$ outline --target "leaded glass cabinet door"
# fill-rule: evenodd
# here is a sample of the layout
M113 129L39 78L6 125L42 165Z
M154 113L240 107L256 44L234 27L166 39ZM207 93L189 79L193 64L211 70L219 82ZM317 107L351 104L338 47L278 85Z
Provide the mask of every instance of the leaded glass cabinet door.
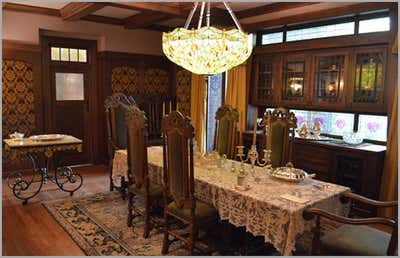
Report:
M384 111L384 104L385 94L384 96L385 82L386 58L387 48L374 48L357 49L353 54L354 70L353 86L351 92L351 106L359 108L376 108L372 111Z
M309 83L310 79L309 68L309 58L305 55L290 55L283 58L283 81L281 95L281 101L284 103L297 105L302 106L309 104Z
M274 66L275 61L273 56L266 56L257 56L255 59L255 66L254 87L254 91L253 100L254 104L258 104L263 105L273 104L274 100L275 83L274 80L276 73Z
M348 56L348 52L337 52L333 53L327 53L314 55L314 73L313 98L313 105L343 107L345 106L345 98L344 94L347 82Z

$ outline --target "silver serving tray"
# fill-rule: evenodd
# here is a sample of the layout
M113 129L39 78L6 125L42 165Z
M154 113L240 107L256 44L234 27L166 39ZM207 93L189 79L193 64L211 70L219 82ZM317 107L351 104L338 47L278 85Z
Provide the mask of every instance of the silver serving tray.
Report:
M66 136L63 134L45 134L41 135L34 135L29 138L35 141L54 141L63 139Z
M313 174L309 175L308 173L303 170L292 167L278 167L271 172L271 176L277 179L278 179L290 182L300 182L307 178L311 178L315 176L315 174Z

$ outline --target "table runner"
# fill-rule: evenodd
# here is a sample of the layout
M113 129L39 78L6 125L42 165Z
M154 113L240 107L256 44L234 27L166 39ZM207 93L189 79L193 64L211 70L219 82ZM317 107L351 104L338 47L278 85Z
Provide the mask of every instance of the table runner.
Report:
M309 207L316 207L344 216L348 214L349 204L342 204L339 199L341 193L349 191L349 188L312 179L307 179L297 184L277 180L269 177L263 168L257 167L255 172L265 175L259 183L249 179L250 190L242 191L235 188L237 175L229 170L233 161L239 167L239 162L229 160L224 170L207 162L202 162L195 157L194 171L195 179L195 195L199 199L213 205L218 211L221 220L227 220L232 224L238 227L245 227L247 232L251 233L255 236L264 236L265 242L272 243L277 250L283 255L290 255L295 250L296 238L304 236L306 232L310 232L314 221L305 221L302 216L303 210ZM163 166L162 147L148 147L149 178L155 182L161 184L162 180ZM120 150L115 153L113 168L113 178L120 176L127 178L127 155L126 150ZM308 201L305 203L300 203L283 198L284 195L289 195ZM327 185L327 188L315 187L322 184Z

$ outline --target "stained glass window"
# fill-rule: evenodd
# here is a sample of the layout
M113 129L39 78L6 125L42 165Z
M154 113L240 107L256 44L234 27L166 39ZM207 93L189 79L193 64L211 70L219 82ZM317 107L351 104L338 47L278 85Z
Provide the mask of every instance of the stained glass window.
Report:
M70 49L70 61L73 62L77 62L78 60L78 50L76 49Z
M73 62L77 62L86 63L87 61L87 51L86 49L66 48L55 47L51 47L50 56L52 61L60 61Z
M61 61L69 61L69 49L67 48L61 48Z
M359 33L365 33L376 32L389 31L390 29L390 17L384 17L382 18L371 19L365 20L361 20L359 23Z
M321 130L322 133L332 135L341 136L347 132L352 132L354 128L354 114L348 113L324 112L315 111L297 110L289 110L294 112L297 119L297 125L300 129L304 124L307 126L308 130L312 130L317 120L320 124Z
M369 115L359 115L359 117L358 132L362 133L365 139L373 140L378 141L386 141L387 139L387 131L388 121L387 116Z
M60 49L55 47L51 47L51 60L55 61L59 61L60 59Z
M79 49L79 62L87 62L87 50L83 49Z
M354 34L355 26L355 22L348 22L346 23L334 24L314 27L294 30L287 31L286 40L288 42L303 40L330 37L348 35Z
M222 74L218 74L208 77L207 94L207 127L206 148L206 152L210 152L214 150L214 146L215 128L216 124L215 115L217 110L222 104L223 85Z
M275 32L277 33L273 33L263 34L262 36L262 40L261 44L264 45L270 44L281 43L283 42L283 32Z

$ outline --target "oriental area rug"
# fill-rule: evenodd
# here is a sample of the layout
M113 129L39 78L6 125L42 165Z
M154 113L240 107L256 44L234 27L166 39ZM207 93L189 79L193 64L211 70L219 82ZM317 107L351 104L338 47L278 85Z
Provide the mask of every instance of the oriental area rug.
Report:
M143 217L139 216L135 217L131 227L127 227L127 200L123 200L118 192L104 192L88 196L65 200L60 200L42 203L44 206L55 219L59 223L86 255L93 256L103 255L112 256L160 256L163 242L162 214L156 214L152 216L158 227L153 227L147 239L143 238ZM264 243L263 237L253 237L237 228L226 223L218 226L214 232L200 232L200 238L195 245L206 252L199 255L239 255L245 250L247 255L280 255L271 245ZM189 255L181 241L175 241L170 246L168 255ZM323 222L323 231L330 231L337 227ZM135 205L143 207L141 199L135 197ZM227 244L221 239L235 239ZM226 230L225 235L218 234ZM187 232L183 228L181 232ZM231 227L229 232L227 228Z
M44 206L84 252L86 255L95 256L101 255L114 256L160 256L163 242L163 231L162 226L152 229L147 239L143 238L143 218L140 216L134 218L133 223L133 227L127 227L127 200L123 200L118 192L106 192L73 199L47 202L43 203ZM213 246L221 241L207 233L200 231L200 240L195 244L202 250L206 250L208 255L222 255L226 254L237 255L237 251L225 252L230 248L225 246ZM171 243L168 255L188 255L187 251L183 246L181 240ZM255 244L265 246L265 248L258 250L258 254L271 255L275 255L276 251L271 246L265 245L259 241L254 241ZM157 224L162 225L163 219L161 213L153 217ZM141 206L141 199L135 199L135 205Z

